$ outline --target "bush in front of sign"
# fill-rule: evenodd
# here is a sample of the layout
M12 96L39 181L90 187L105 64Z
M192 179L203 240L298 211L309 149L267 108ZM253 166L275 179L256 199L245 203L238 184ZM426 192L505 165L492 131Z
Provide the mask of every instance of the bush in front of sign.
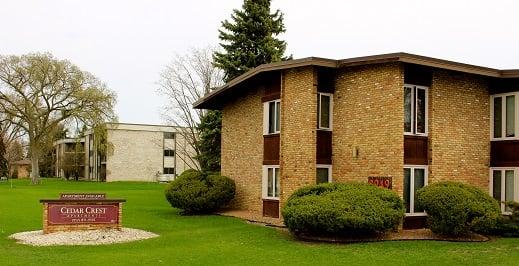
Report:
M282 210L284 222L290 231L296 235L315 236L341 236L345 237L376 233L396 229L400 224L405 211L402 199L393 191L365 183L328 183L303 187L290 196Z
M428 213L428 222L431 230L436 233L456 236L466 234L470 232L489 233L493 231L501 215L500 207L498 202L480 189L457 182L440 182L425 187L417 191L416 200L417 205Z
M170 183L165 192L166 199L168 200L172 207L178 208L183 210L183 214L198 214L209 213L225 206L234 198L235 192L235 184L233 180L227 177L214 173L204 173L194 170L187 170L180 175L177 179Z

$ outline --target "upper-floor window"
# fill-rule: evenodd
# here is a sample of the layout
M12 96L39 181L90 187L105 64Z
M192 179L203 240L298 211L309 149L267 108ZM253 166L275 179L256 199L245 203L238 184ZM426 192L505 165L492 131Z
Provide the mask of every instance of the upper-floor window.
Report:
M170 175L175 174L175 168L171 167L164 167L163 170L163 174L167 174Z
M330 130L332 129L332 118L333 94L327 93L318 93L317 105L318 107L318 127L319 129Z
M490 193L494 198L500 202L502 212L507 213L511 211L506 207L506 202L511 201L517 201L519 198L519 194L516 188L517 180L519 177L519 170L516 168L491 168L491 173L489 189L490 187Z
M275 134L280 132L280 100L275 100L273 101L265 102L264 105L264 133L265 135L270 134Z
M404 85L404 130L405 134L412 135L421 135L426 136L428 132L428 92L427 94L428 88L423 86L409 85Z
M164 132L164 139L174 139L175 137L175 133L173 132Z
M175 151L171 149L165 149L164 152L164 156L167 157L171 157L175 156Z
M493 95L491 97L491 118L492 124L491 128L492 134L491 132L492 139L496 140L503 139L513 139L517 138L517 133L519 130L518 126L519 124L519 117L518 110L517 106L519 105L519 92L515 92L513 93L509 93Z

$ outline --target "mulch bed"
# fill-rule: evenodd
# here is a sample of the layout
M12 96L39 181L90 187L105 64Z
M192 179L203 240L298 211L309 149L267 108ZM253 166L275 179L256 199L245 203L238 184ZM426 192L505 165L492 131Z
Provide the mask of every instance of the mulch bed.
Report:
M392 232L367 236L341 237L331 237L313 236L302 234L296 235L295 237L300 240L314 242L344 243L374 242L379 241L395 241L418 240L432 240L439 241L462 242L485 242L491 240L488 237L474 233L456 237L435 234L428 229L416 229L412 230L404 230L397 232Z

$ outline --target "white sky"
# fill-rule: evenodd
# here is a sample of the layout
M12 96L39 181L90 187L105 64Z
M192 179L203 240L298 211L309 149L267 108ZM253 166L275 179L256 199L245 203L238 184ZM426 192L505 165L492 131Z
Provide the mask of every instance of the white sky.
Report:
M81 68L92 73L108 84L118 95L117 113L121 122L142 123L162 123L160 112L164 101L156 92L159 73L175 53L184 53L191 48L217 44L220 21L229 18L233 8L241 8L242 0L211 1L193 0L188 1L170 0L129 1L99 0L78 1L74 0L0 0L0 54L18 54L49 51L61 59L68 59ZM285 14L286 35L280 36L288 42L287 52L296 58L315 56L337 59L400 51L497 68L519 68L519 1L456 1L452 0L416 1L380 1L366 0L358 1L332 0L308 1L273 0L273 8L280 8Z

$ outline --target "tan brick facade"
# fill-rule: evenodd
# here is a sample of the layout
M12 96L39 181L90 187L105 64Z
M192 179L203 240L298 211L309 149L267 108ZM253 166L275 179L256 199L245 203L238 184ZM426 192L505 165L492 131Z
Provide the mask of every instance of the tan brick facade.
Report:
M315 184L316 166L316 138L317 116L317 100L316 73L312 67L306 67L285 71L283 75L283 85L281 89L281 122L280 147L281 195L280 194L281 204L297 189L305 185Z
M233 207L240 209L244 209L249 210L255 213L261 213L262 201L262 189L261 185L262 177L263 145L263 107L261 99L264 90L253 90L247 95L234 100L223 108L221 156L222 174L234 179L236 184L236 196L233 202Z
M429 183L444 181L456 181L463 182L477 186L487 191L489 179L490 144L489 138L490 134L490 110L488 84L484 78L471 75L439 70L433 71L432 85L429 89L429 130L430 152Z
M333 130L333 179L338 182L351 181L367 182L368 176L393 176L393 188L401 194L403 183L403 88L403 69L401 64L392 64L371 65L341 70L337 76L333 112L334 121ZM358 156L354 159L354 154L358 151Z

